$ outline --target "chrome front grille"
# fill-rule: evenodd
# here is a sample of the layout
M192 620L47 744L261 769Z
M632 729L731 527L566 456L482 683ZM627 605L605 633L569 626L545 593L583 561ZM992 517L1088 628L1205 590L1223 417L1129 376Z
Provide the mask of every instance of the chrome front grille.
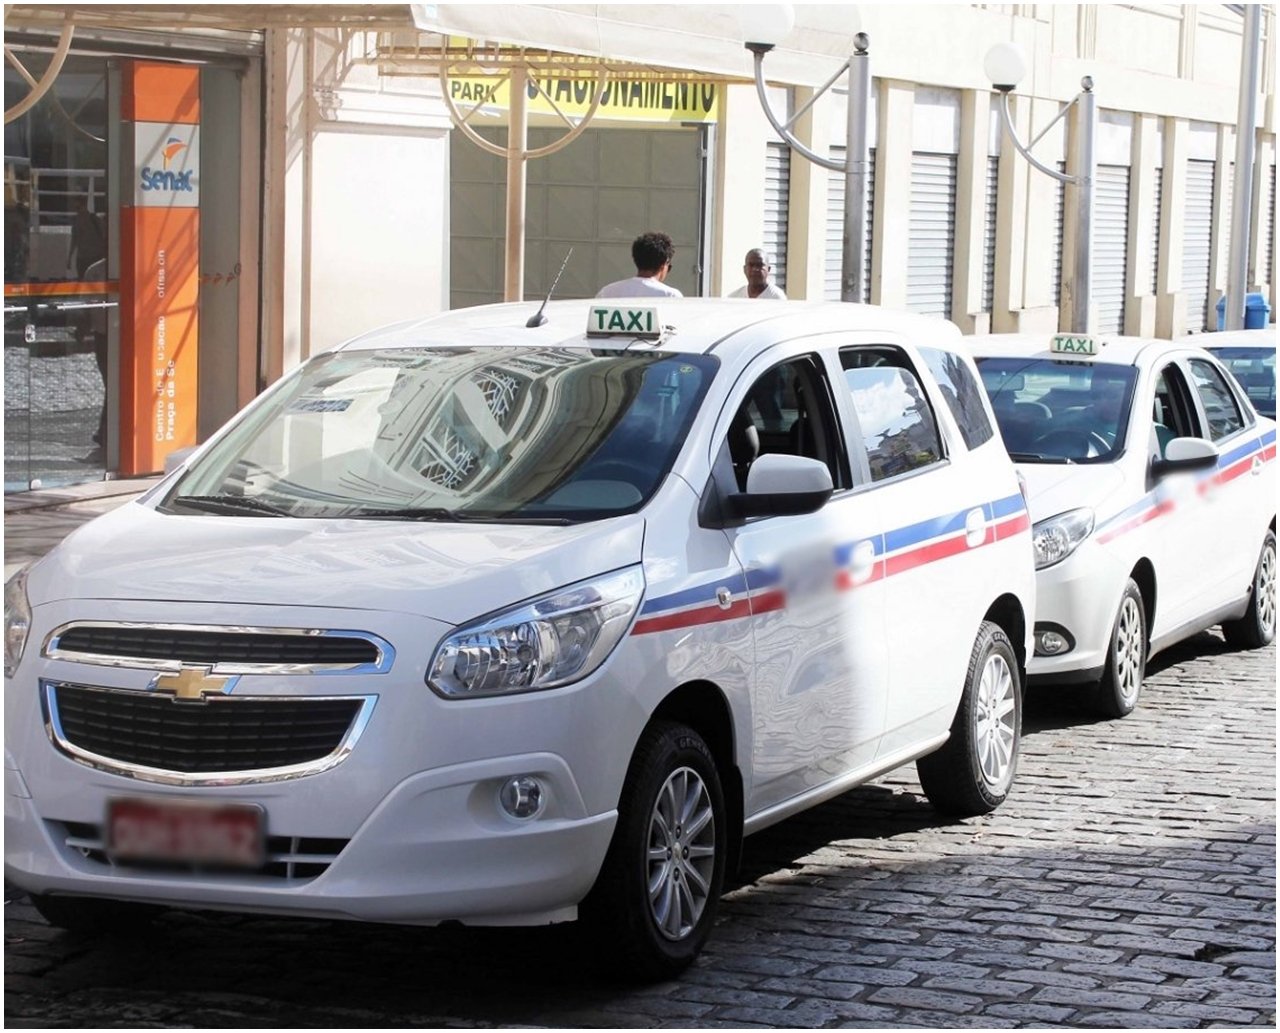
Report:
M208 666L221 673L382 673L389 669L394 653L387 642L366 632L305 629L229 627L196 625L78 621L58 627L44 642L44 655L50 658L117 667L151 667L168 671L184 664Z
M263 868L247 873L233 873L293 880L312 879L324 874L350 840L339 838L268 836L266 843L267 859ZM114 861L106 854L102 826L87 823L50 821L49 825L54 834L54 838L89 861L111 867L117 872L128 868L149 872L170 872L180 874L193 874L202 870L198 866L178 863L146 863L131 862L127 865Z
M138 779L169 784L231 784L279 780L324 771L341 761L350 751L373 711L373 696L326 697L310 696L207 696L199 701L177 700L166 694L60 683L42 683L50 735L61 750L83 763Z

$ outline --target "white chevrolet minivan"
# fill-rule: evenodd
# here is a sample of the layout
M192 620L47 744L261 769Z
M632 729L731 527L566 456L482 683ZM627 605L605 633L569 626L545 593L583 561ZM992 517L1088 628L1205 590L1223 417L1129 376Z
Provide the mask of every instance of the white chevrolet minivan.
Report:
M1035 580L1027 508L974 369L950 323L857 305L626 299L552 302L541 326L521 304L469 309L371 334L309 361L274 386L147 495L83 527L7 585L5 608L5 871L50 922L67 927L108 924L144 904L405 923L536 924L581 918L628 973L648 978L676 973L701 949L742 837L912 760L932 803L951 815L983 814L1003 801L1014 779Z

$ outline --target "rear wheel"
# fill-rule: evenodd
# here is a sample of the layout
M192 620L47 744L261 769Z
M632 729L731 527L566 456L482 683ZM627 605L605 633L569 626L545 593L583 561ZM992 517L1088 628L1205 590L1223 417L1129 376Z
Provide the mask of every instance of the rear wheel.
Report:
M710 932L723 883L728 827L720 780L713 758L700 736L686 725L656 721L645 730L633 756L621 796L617 826L596 884L582 906L582 920L615 974L642 981L672 977L695 959Z
M1274 641L1276 626L1276 538L1269 530L1264 539L1253 581L1249 606L1244 616L1237 620L1224 623L1222 628L1226 642L1237 648L1251 649L1262 647Z
M140 924L150 922L164 909L157 906L106 899L30 894L29 898L34 909L52 926L76 933L130 933Z
M1102 716L1108 718L1121 718L1132 712L1138 701L1144 676L1147 653L1147 629L1145 609L1139 587L1130 578L1126 583L1113 627L1111 639L1102 679L1094 690L1094 708Z
M1021 732L1022 696L1016 652L1003 630L990 621L982 623L972 651L963 693L947 742L939 750L917 760L917 771L922 786L931 803L940 811L961 816L972 816L991 812L1006 799L1014 778Z

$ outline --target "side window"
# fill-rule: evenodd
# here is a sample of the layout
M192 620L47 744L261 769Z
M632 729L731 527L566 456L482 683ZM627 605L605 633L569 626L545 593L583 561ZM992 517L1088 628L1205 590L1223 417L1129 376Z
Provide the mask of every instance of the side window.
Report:
M941 461L943 454L935 418L916 374L902 352L891 348L843 349L839 355L862 434L862 440L873 481L883 480L920 469Z
M1233 394L1220 372L1208 362L1194 359L1189 362L1193 382L1204 409L1208 423L1210 440L1217 442L1243 429L1245 424Z
M976 379L962 358L954 353L935 348L921 347L920 352L934 377L959 428L966 447L971 450L981 446L993 437L994 431L983 404L983 392Z
M782 363L768 370L749 388L732 422L726 443L739 491L745 491L750 466L758 456L765 454L799 455L823 461L831 471L833 485L839 487L848 485L849 479L844 475L831 392L819 358L806 356Z
M1159 455L1163 458L1169 441L1176 437L1200 437L1199 423L1191 395L1180 369L1175 364L1169 364L1162 369L1157 380L1153 408L1153 423Z

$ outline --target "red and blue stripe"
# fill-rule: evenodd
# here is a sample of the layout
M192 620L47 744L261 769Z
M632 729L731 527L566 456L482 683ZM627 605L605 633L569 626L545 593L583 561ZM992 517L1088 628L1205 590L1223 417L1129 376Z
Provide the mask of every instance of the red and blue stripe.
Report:
M1198 491L1202 494L1219 485L1227 483L1250 471L1256 461L1267 462L1274 461L1276 453L1276 431L1272 429L1235 447L1220 455L1216 468L1203 474L1199 480ZM1097 529L1097 542L1104 544L1157 518L1169 514L1177 508L1174 499L1168 495L1164 485L1158 485L1155 489L1107 520Z
M834 555L836 588L845 591L1027 532L1031 524L1022 495L1016 494L980 506L984 517L983 540L970 544L966 531L966 520L973 507L837 546ZM646 600L631 634L639 635L761 615L785 609L787 601L781 570L774 568L761 568ZM853 567L856 553L865 553L868 543L873 551L873 559L860 577ZM732 592L728 606L721 606L717 593L723 587Z

